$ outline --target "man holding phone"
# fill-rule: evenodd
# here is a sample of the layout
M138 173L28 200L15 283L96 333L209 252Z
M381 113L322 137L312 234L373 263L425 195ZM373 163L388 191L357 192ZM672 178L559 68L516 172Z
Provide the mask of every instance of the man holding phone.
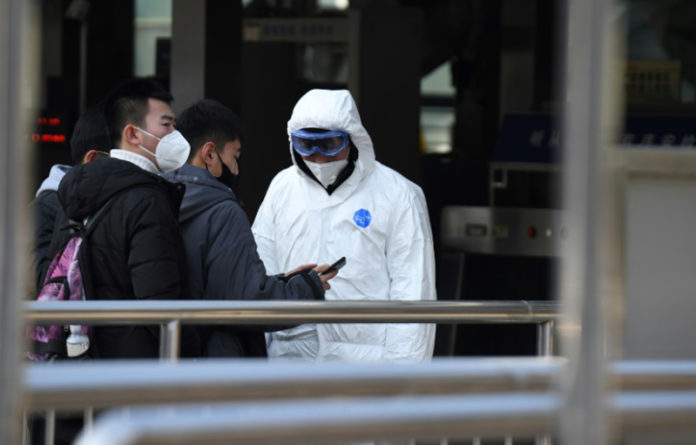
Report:
M328 300L436 300L433 243L425 200L421 189L393 170L376 161L372 142L361 122L355 103L348 91L311 90L298 101L288 125L292 166L280 172L272 181L252 227L260 256L270 273L277 273L314 258L345 258L345 264L324 296ZM313 361L337 360L354 361L422 361L432 357L435 326L430 324L320 324L300 326L266 335L269 357L302 359Z
M191 144L191 154L186 164L175 171L165 174L166 179L185 184L186 188L179 214L189 275L191 298L211 300L322 300L330 281L337 273L327 271L327 264L314 268L317 264L306 264L287 274L269 276L259 258L246 214L237 201L232 187L239 170L238 162L241 150L241 125L235 113L218 101L206 99L189 106L177 119L177 127ZM211 326L201 329L205 355L209 357L254 357L267 355L263 332L275 328L267 326Z

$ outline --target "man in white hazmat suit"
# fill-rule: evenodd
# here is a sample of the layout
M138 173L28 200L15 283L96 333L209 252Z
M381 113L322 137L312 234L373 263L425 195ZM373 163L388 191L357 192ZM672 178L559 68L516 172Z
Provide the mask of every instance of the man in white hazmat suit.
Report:
M290 153L294 165L278 173L271 183L252 227L260 256L270 274L280 273L294 264L303 264L316 257L332 261L345 256L347 263L332 281L332 286L325 296L326 300L435 300L433 240L424 196L421 189L395 171L376 161L371 139L361 122L355 102L347 90L315 90L308 91L296 104L287 128L290 141ZM268 355L272 358L292 358L313 361L337 360L371 362L386 361L420 361L431 359L434 345L435 326L430 324L320 324L301 326L267 335Z

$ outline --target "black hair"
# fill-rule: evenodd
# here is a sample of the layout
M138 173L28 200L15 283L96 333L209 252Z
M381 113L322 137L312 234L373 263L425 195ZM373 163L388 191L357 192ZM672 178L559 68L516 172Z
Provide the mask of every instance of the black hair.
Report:
M188 141L192 147L189 159L190 161L207 141L214 142L218 151L222 149L225 144L236 139L242 139L241 124L239 119L235 113L223 104L213 99L203 99L190 106L177 117L176 127Z
M71 156L74 165L81 164L86 153L91 150L109 151L112 147L112 143L110 139L105 118L102 109L98 107L86 110L79 118L73 130L72 136L70 140Z
M156 99L170 104L174 97L160 84L152 79L142 78L136 78L124 82L115 87L108 95L103 105L105 117L113 146L119 146L123 128L129 124L144 126L144 120L149 110L148 98Z

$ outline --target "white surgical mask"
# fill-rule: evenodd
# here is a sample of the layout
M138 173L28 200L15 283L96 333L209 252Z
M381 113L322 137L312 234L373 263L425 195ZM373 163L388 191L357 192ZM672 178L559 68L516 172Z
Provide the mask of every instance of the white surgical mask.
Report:
M322 185L327 188L336 181L338 175L348 164L348 159L345 159L336 161L324 163L317 163L304 160L305 163L309 169Z
M161 138L158 137L138 127L134 127L140 131L158 140L155 154L140 144L138 147L155 157L157 161L160 171L166 172L178 169L186 163L190 153L190 144L179 131L175 130Z

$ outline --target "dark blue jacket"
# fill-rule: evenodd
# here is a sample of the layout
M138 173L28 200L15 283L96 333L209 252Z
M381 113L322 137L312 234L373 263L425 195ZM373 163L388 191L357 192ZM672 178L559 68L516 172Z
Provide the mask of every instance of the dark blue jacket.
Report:
M170 181L185 184L186 189L179 213L179 221L184 241L189 272L189 281L192 299L221 300L308 300L323 299L324 291L318 275L313 271L295 275L287 281L267 274L263 263L259 258L247 215L240 206L232 190L218 181L206 170L187 164L178 170L162 175ZM279 329L279 327L249 328L238 327L218 330L225 333L225 342L235 343L224 353L219 338L212 340L221 347L208 355L254 356L265 355L265 342L261 331Z

